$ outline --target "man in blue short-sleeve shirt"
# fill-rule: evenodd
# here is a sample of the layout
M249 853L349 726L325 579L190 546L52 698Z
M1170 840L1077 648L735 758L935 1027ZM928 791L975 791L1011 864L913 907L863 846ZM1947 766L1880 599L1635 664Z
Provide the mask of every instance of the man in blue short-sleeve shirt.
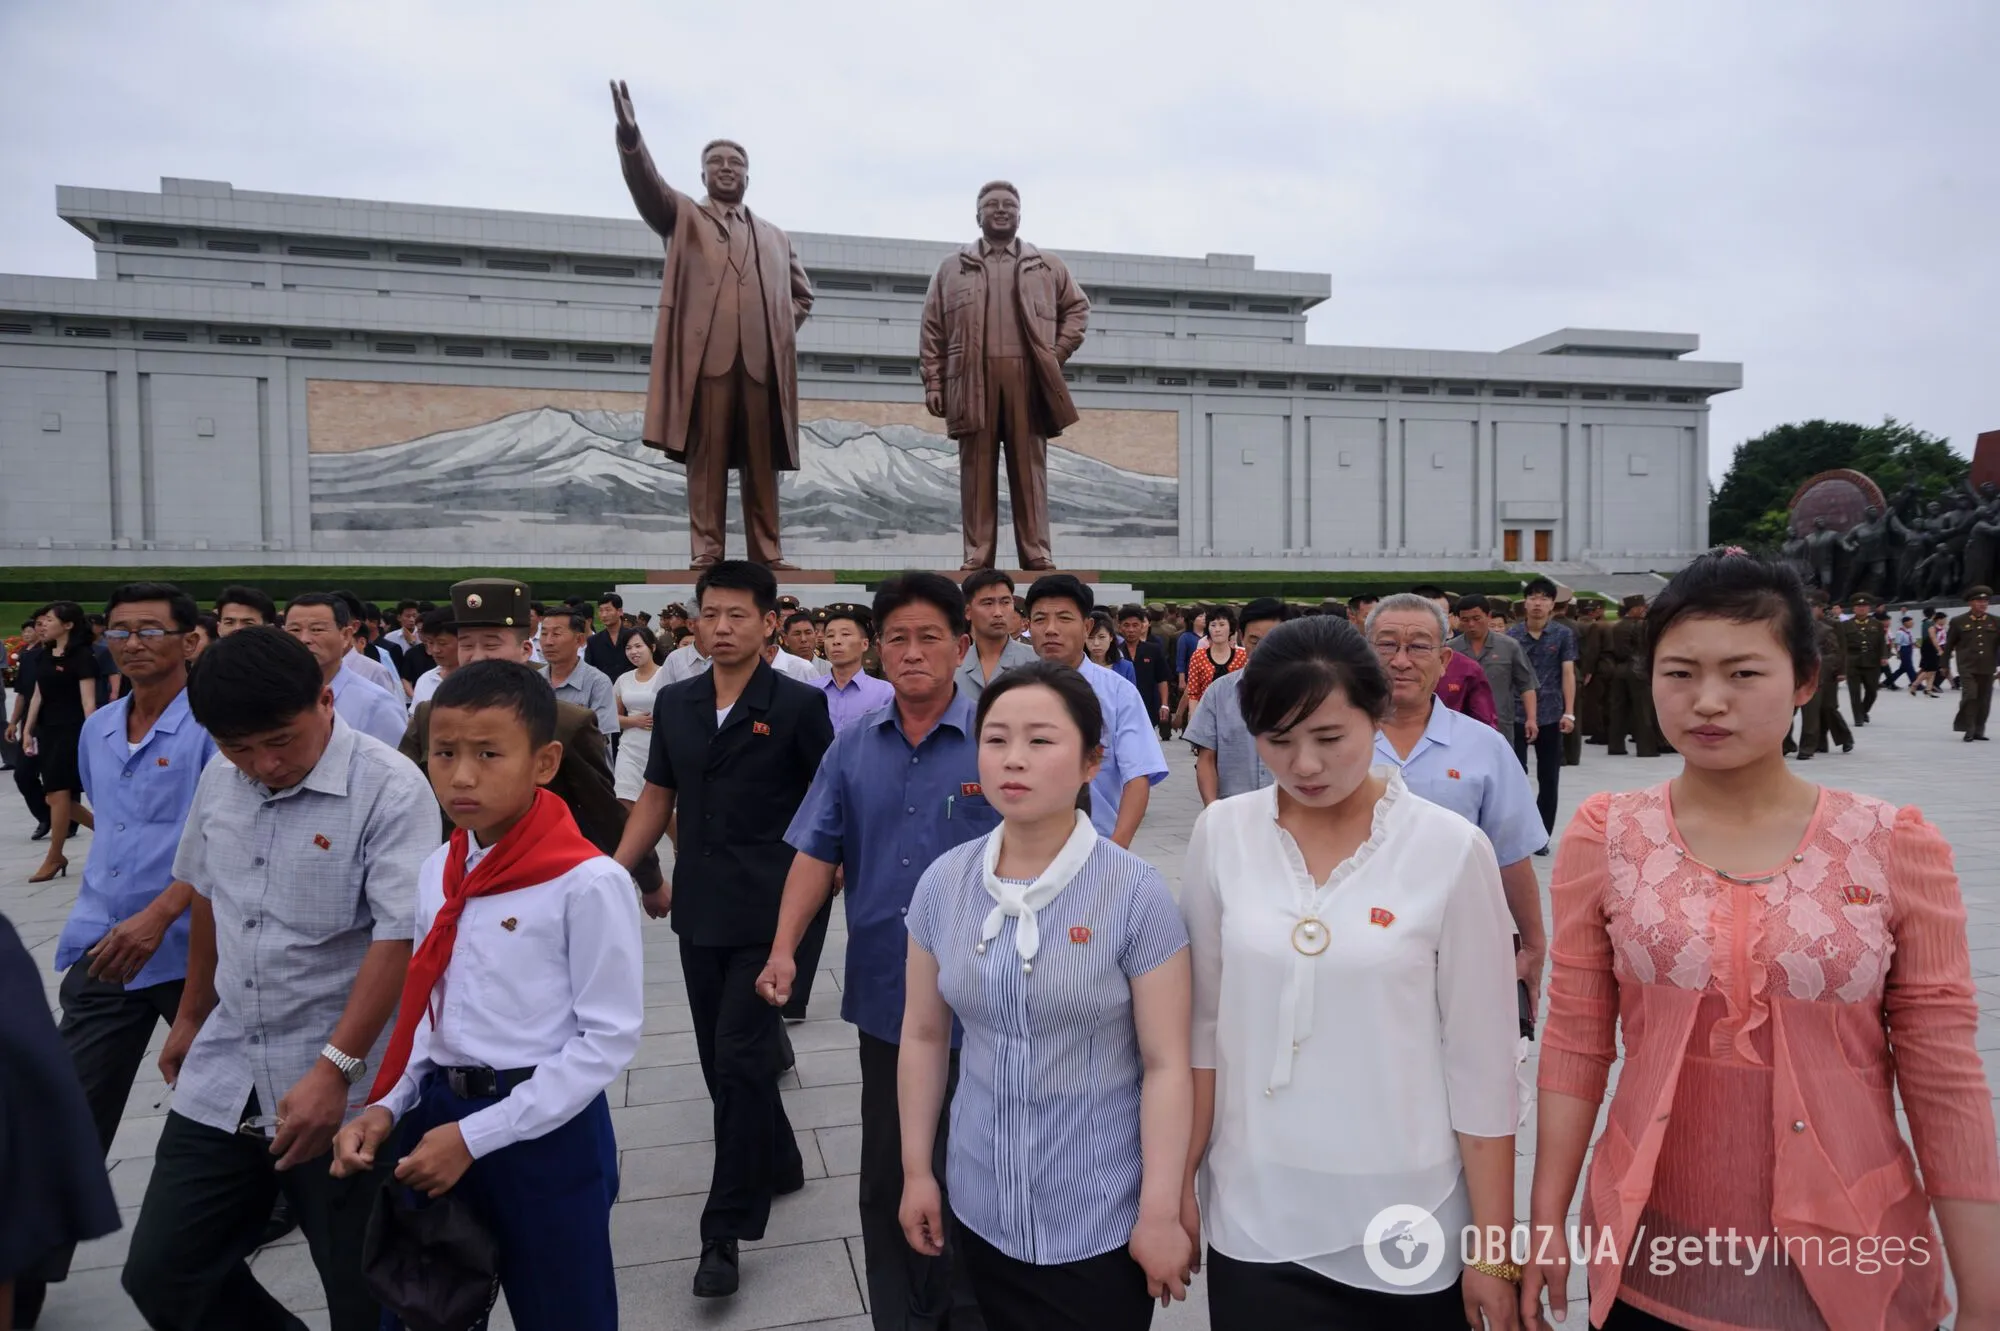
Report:
M1444 612L1435 602L1406 592L1383 599L1368 616L1364 632L1380 659L1391 686L1390 711L1377 732L1374 744L1377 761L1397 768L1410 791L1456 812L1482 830L1493 847L1510 912L1520 935L1518 970L1534 991L1546 942L1539 884L1529 858L1549 843L1524 771L1504 738L1492 727L1440 704L1434 695L1448 630Z
M78 746L78 773L97 820L79 889L56 946L62 1038L72 1057L102 1147L108 1152L152 1036L161 1020L172 1024L180 1005L188 959L191 887L173 874L173 861L203 768L217 751L212 739L191 715L186 699L188 644L196 629L198 605L170 583L133 583L116 589L109 602L103 639L128 690L85 720ZM71 1249L48 1254L17 1281L21 1308L39 1307L45 1282L67 1277Z
M1169 772L1154 726L1154 718L1132 682L1087 659L1084 645L1095 600L1089 588L1073 575L1057 573L1040 577L1026 595L1032 639L1040 659L1056 661L1080 671L1098 697L1102 718L1102 762L1090 785L1091 820L1098 833L1128 850L1148 808L1150 788L1166 778Z
M941 574L911 572L882 583L872 615L882 667L895 693L894 701L858 720L834 740L785 836L795 851L770 960L756 986L765 1000L780 1008L792 997L802 940L842 873L848 938L841 1016L858 1027L862 1084L859 1207L870 1302L877 1327L937 1326L976 1314L968 1281L949 1256L929 1258L911 1249L897 1220L903 1184L897 1074L908 942L906 915L918 880L939 854L996 829L1000 819L980 790L974 701L954 677L968 644L964 595ZM956 1088L956 1054L939 1125L934 1168L942 1179L950 1089Z

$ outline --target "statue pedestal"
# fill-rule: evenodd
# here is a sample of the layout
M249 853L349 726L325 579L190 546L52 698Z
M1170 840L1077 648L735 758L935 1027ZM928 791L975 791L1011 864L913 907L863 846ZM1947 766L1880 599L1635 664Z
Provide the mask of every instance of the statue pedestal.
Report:
M669 570L648 570L646 574L646 586L668 586L693 588L701 576L700 571L691 569ZM779 571L777 575L781 584L787 585L830 586L836 583L836 574L829 570L796 569Z

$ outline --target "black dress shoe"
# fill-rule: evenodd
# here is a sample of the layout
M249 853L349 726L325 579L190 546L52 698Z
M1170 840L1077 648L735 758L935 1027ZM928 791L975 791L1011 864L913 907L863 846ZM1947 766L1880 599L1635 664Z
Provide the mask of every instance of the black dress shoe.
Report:
M704 1240L700 1260L692 1284L692 1294L699 1298L727 1297L736 1293L740 1284L739 1267L738 1240L731 1238Z
M1968 731L1962 735L1963 742L1974 742L1977 737Z
M39 842L48 839L52 832L52 826L51 821L45 818L37 822L36 826L31 836L31 841Z
M1850 740L1841 745L1841 751L1845 754L1853 752L1855 746L1854 742Z

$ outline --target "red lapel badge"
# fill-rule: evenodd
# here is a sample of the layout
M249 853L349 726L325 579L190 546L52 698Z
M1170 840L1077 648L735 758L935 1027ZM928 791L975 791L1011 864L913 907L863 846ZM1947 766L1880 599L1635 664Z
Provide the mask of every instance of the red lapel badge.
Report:
M1867 886L1858 884L1849 884L1843 890L1843 894L1847 903L1851 905L1864 906L1870 904L1872 900L1872 891Z
M1090 941L1091 931L1086 925L1071 926L1068 932L1070 941L1074 944L1086 944Z
M316 834L313 839L313 844L319 849L323 851L330 850L332 842L323 834Z
M1391 911L1380 907L1372 907L1369 913L1369 922L1374 925L1386 928L1392 924L1396 917Z
M960 791L960 797L967 798L983 795L981 783L975 782L966 782L961 784Z
M164 755L156 759L157 767L165 768L170 766L170 759Z
M1447 769L1447 775L1449 779L1456 780L1461 779L1461 775L1458 769Z
M767 736L771 733L770 727L767 723L760 721L753 721L751 729L753 734Z

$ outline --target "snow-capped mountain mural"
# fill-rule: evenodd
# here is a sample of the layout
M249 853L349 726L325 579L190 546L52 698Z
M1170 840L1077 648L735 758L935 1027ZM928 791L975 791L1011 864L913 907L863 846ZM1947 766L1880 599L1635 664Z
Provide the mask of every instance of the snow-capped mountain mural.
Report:
M640 442L639 412L541 406L399 443L310 455L313 544L322 551L446 552L509 549L529 554L592 554L677 561L686 557L685 472ZM874 554L956 558L961 550L958 457L954 441L919 427L821 418L801 422L801 470L781 475L781 514L786 552L815 555ZM1063 557L1075 560L1175 551L1178 519L1177 480L1124 469L1063 447L1061 438L1049 445L1049 504L1055 542ZM1009 523L1003 465L1001 523ZM740 532L732 495L731 531Z

